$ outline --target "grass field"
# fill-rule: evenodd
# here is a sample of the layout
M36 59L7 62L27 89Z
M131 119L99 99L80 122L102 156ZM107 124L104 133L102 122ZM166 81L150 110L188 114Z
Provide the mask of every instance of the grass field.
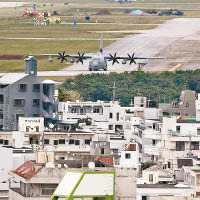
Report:
M193 0L139 0L133 3L125 3L121 4L117 3L109 2L102 0L56 0L43 0L42 4L40 0L33 0L37 5L38 12L43 11L53 12L55 9L61 16L62 22L72 23L76 19L78 23L77 27L75 29L72 24L59 24L55 25L34 27L31 17L21 17L26 7L12 8L0 8L0 37L23 38L77 38L77 40L16 40L0 39L0 55L21 55L25 57L30 54L49 53L55 53L65 51L73 54L78 52L76 51L93 53L99 51L99 41L95 40L78 40L78 38L91 38L100 39L100 34L94 31L107 31L134 30L151 29L164 22L176 16L165 16L149 15L145 13L140 16L136 16L124 13L127 10L140 9L144 10L156 8L156 9L161 10L171 8L185 9L184 10L185 15L182 17L200 17L200 2ZM0 72L15 72L24 70L24 60L4 60L1 57L0 64ZM38 62L38 70L58 70L68 66L57 61L50 63L44 58L40 58ZM111 38L114 40L104 41L104 47L115 41L115 38L120 38L126 36L128 33L105 33L103 38ZM111 14L107 15L99 15L103 10L107 10ZM97 24L87 24L81 25L80 22L91 22ZM85 16L91 16L89 21L85 20ZM68 2L68 5L64 5L64 2ZM30 2L30 6L32 5L30 0L25 1ZM108 24L99 24L101 23L110 23Z

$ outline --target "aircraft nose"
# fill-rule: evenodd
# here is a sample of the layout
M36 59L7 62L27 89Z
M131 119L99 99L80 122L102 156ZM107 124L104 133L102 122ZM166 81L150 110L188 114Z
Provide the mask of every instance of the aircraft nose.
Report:
M96 67L98 66L98 62L93 62L93 66Z

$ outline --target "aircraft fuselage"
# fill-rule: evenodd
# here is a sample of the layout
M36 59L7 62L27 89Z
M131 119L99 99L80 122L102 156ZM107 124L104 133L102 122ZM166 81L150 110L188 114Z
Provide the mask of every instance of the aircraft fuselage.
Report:
M96 55L92 56L92 57L89 62L89 71L97 71L102 70L106 71L107 69L107 62L104 56L102 55Z

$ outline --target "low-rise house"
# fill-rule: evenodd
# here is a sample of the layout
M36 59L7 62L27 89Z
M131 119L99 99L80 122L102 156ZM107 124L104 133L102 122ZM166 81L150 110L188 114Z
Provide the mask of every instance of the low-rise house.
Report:
M160 167L156 165L154 165L142 171L142 178L145 184L172 184L174 182L174 178L172 170L171 172Z

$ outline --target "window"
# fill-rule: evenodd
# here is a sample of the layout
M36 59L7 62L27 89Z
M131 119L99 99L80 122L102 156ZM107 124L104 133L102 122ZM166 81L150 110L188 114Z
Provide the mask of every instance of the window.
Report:
M197 174L196 177L196 184L199 185L200 185L200 174Z
M119 113L117 113L116 116L116 120L119 121Z
M21 92L25 92L27 89L27 85L25 84L20 84L19 87L19 91Z
M180 126L176 126L176 132L179 133L180 133L180 129L181 127Z
M42 195L45 196L51 196L54 192L55 189L53 188L42 188Z
M4 114L0 113L0 119L3 119L3 115Z
M3 144L3 139L0 139L0 144Z
M80 108L80 113L83 113L83 108Z
M197 128L197 135L200 135L200 128Z
M71 111L72 113L76 113L76 111L77 113L76 108L72 108Z
M59 139L59 144L65 144L65 139Z
M118 149L113 149L113 153L114 155L118 155Z
M130 153L126 153L125 155L125 159L130 159L131 158L131 154Z
M196 142L191 142L191 150L199 150L199 142L198 142L194 141Z
M39 107L40 103L40 99L33 99L33 107Z
M58 140L54 140L54 145L58 145Z
M172 163L168 162L168 168L171 168L171 164Z
M170 115L169 112L163 112L163 116L169 116Z
M80 145L80 140L75 140L75 145Z
M75 140L74 142L74 139L70 139L69 142L69 144L74 144Z
M185 107L189 107L189 103L187 102L186 101Z
M176 151L184 151L185 149L185 142L181 141L176 141Z
M29 126L26 126L26 132L29 132Z
M152 142L153 145L156 145L156 140L153 139Z
M33 92L40 92L40 84L33 84Z
M4 140L4 145L8 145L9 143L9 141L8 140Z
M113 125L109 125L109 130L113 130Z
M113 117L113 113L109 113L109 118L112 118Z
M4 96L2 95L0 95L0 104L4 104Z
M49 139L44 139L44 144L49 144Z
M36 132L39 132L39 126L36 126Z
M86 145L90 145L90 139L85 139L85 143Z
M153 180L153 174L149 174L149 181L152 182Z
M23 107L25 104L25 100L23 99L14 99L14 106L18 106Z
M100 109L98 108L94 108L93 113L100 113Z
M104 152L104 148L101 148L101 154L102 154L106 153Z
M33 114L33 117L40 117L40 114Z

